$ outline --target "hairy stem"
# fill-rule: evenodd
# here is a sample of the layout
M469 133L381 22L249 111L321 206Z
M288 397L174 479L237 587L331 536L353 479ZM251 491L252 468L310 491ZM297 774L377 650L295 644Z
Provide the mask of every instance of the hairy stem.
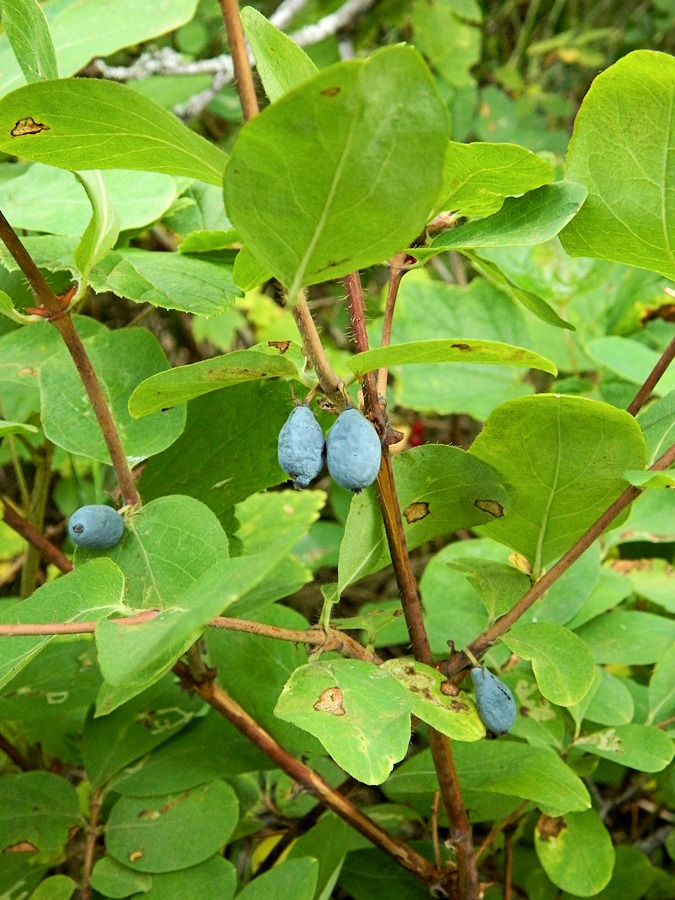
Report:
M116 427L99 382L85 348L69 313L65 312L59 299L53 291L2 213L0 211L0 237L26 277L37 299L44 309L46 318L51 322L60 334L73 360L87 392L111 458L125 504L138 505L140 500L128 462Z
M433 666L434 662L423 619L421 603L415 577L411 567L388 447L384 446L380 471L377 480L378 494L392 562L414 655L417 660ZM453 871L446 874L442 885L450 893L467 900L478 900L479 892L478 872L473 852L471 829L461 796L461 791L449 741L446 736L430 728L429 733L430 747L442 798L450 823L451 839L457 851L459 880ZM363 294L359 274L353 273L345 278L354 343L358 352L366 352L368 348ZM383 421L384 412L380 405L374 373L364 376L363 388L364 404L367 415L380 425L380 434L384 432Z
M244 34L240 18L237 0L219 0L225 26L237 84L237 89L241 102L244 120L248 120L258 114L259 108L249 62Z
M301 336L304 352L315 371L321 390L330 401L339 404L343 402L341 390L342 384L340 380L334 372L327 358L315 323L303 290L298 295L296 304L293 309L294 318Z
M330 786L322 777L291 755L214 681L196 683L192 680L189 669L185 664L178 662L173 668L188 690L195 692L229 721L254 744L260 749L283 771L317 797L320 802L339 816L376 846L425 883L431 886L438 881L439 873L431 863L378 825L338 791Z

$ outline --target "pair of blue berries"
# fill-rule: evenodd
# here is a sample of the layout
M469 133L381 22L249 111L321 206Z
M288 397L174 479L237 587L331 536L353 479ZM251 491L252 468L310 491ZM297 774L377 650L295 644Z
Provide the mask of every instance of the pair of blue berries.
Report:
M341 413L329 431L326 440L319 424L308 406L300 405L293 410L281 429L278 440L278 459L280 467L291 477L296 488L305 488L320 474L325 458L330 475L334 481L345 489L358 493L374 482L379 471L381 460L381 445L379 437L373 425L355 408L348 408Z
M71 540L79 547L90 549L108 549L118 544L122 537L124 530L124 519L115 509L104 504L82 506L69 518L68 529Z

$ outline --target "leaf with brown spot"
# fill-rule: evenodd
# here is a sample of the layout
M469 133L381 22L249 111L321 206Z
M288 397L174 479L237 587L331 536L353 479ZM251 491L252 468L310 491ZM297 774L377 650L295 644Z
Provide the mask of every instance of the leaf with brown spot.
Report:
M541 840L546 842L553 838L557 837L566 827L563 817L552 817L542 814L539 819L537 825L537 829Z
M282 354L286 353L292 342L288 340L284 340L282 341L268 341L268 346L276 348Z
M341 689L337 686L333 686L323 691L318 700L314 705L314 709L318 711L325 711L336 716L345 716L345 711L343 704L343 694Z
M50 130L49 126L36 122L31 116L18 120L10 132L11 136L18 137L28 135L37 134L43 131Z
M487 513L495 518L501 518L504 514L504 508L499 502L492 500L476 500L474 505L482 511Z

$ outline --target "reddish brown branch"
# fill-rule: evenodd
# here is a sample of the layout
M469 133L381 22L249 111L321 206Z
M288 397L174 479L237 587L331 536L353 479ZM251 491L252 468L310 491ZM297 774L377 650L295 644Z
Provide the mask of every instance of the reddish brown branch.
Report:
M188 667L179 661L173 668L188 689L197 693L270 758L275 764L295 781L313 793L323 805L330 809L376 846L429 886L436 884L440 874L430 862L379 826L318 774L291 755L214 681L197 684L192 681Z
M260 112L252 76L244 34L241 22L237 0L219 0L222 15L225 24L232 61L244 118L245 121L256 116Z
M640 388L626 410L632 415L636 415L644 405L651 395L656 385L666 371L675 356L675 338L673 338Z
M15 766L23 771L29 771L33 768L29 762L18 749L13 746L1 733L0 736L0 752L4 752L7 757L13 762Z
M11 504L7 498L3 498L0 504L3 519L6 523L10 527L40 552L46 561L56 566L64 573L72 571L72 563L51 541L29 523Z

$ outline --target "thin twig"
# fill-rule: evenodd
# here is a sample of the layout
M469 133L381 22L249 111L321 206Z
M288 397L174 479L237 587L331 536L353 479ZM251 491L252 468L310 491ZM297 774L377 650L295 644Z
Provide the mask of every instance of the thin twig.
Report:
M307 302L304 291L300 291L296 304L293 308L294 318L302 339L303 350L315 371L321 390L330 401L338 406L344 403L342 392L342 383L335 373L326 355L315 323Z
M485 838L476 852L476 859L479 860L482 855L491 845L498 834L521 816L526 807L530 804L530 800L524 800L504 819L493 827Z
M90 900L91 896L91 886L90 882L93 866L96 843L98 838L98 818L100 811L104 789L100 788L92 793L91 804L90 820L86 840L82 874L82 879L80 891L80 896L81 900Z
M173 668L188 690L195 692L229 721L254 744L260 749L283 771L295 781L317 796L319 802L337 814L353 828L423 882L431 886L437 882L440 874L431 863L399 839L394 837L378 825L318 774L291 755L213 680L200 684L192 681L188 666L179 662Z
M400 252L391 259L389 265L389 281L381 334L381 347L390 346L394 312L399 289L403 276L408 270L405 266L405 261L408 253ZM386 397L387 380L388 376L386 368L382 368L378 371L377 382L377 394L382 397Z
M125 503L129 505L138 505L140 500L130 468L114 421L101 387L83 343L75 328L70 314L65 311L60 301L39 270L5 217L0 211L0 237L26 277L37 299L43 308L45 317L59 332L71 356L85 387L111 458ZM31 327L41 327L37 324Z
M237 0L219 0L221 11L226 29L233 63L234 73L237 80L237 88L245 121L256 116L260 112L250 68L247 47L241 22Z
M0 733L0 752L4 752L7 757L13 762L16 767L23 771L29 771L33 768L29 762L17 748L16 748Z
M38 449L38 460L35 470L31 492L30 504L28 509L27 520L34 530L39 533L43 532L45 515L47 505L52 474L52 462L55 449L55 445L49 440L45 440L44 444ZM34 592L37 582L40 559L40 551L28 540L21 577L20 592L21 598L26 598Z
M640 388L631 402L627 409L630 414L635 416L644 405L651 395L656 385L666 371L675 356L675 338L673 338Z
M17 511L8 498L3 497L0 502L0 509L3 521L26 540L31 546L35 547L46 561L55 565L60 571L65 573L72 570L72 563L51 541L35 528Z
M643 488L630 486L609 506L575 543L532 587L505 615L500 618L469 645L468 649L476 658L480 658L499 637L507 632L515 623L571 566L594 542L621 512L628 508L642 492ZM471 664L468 656L462 652L458 652L438 665L444 676L451 678ZM655 472L667 470L675 461L675 443L647 470Z

